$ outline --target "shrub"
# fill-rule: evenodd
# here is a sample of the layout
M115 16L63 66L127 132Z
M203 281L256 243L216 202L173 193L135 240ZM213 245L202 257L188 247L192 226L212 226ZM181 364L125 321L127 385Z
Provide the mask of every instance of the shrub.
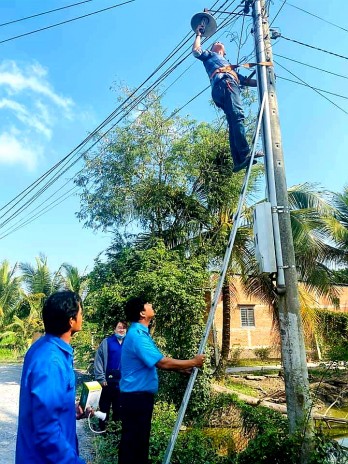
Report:
M271 347L264 346L266 347L260 347L253 350L256 357L258 358L262 361L266 361L269 357L271 351Z
M238 366L243 350L243 348L239 346L235 346L230 349L229 357L230 363L233 366Z

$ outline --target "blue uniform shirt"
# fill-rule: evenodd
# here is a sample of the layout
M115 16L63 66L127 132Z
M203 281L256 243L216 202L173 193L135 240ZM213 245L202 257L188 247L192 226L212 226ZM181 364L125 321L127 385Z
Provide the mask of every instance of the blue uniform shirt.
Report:
M123 344L121 359L121 373L120 388L121 392L142 392L157 393L158 389L158 379L156 365L164 356L158 349L156 345L150 336L148 328L139 323L132 323L128 331Z
M210 79L210 77L216 69L230 65L230 64L222 55L212 51L199 49L200 50L193 51L193 55L198 59L202 61L208 75ZM216 73L211 82L212 87L221 79L227 77L232 78L231 74L223 73ZM244 85L245 81L246 81L246 77L236 72L239 80L240 85Z
M18 429L16 449L16 464L85 464L84 460L79 458L76 431L75 394L75 375L73 369L73 348L58 337L47 334L34 343L25 356L22 374L19 407Z

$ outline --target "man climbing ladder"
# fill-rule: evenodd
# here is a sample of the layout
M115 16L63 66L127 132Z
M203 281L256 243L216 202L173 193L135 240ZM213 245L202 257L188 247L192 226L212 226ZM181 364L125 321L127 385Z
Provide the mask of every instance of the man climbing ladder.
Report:
M212 89L212 97L216 105L224 111L227 119L229 130L229 140L231 153L234 165L233 172L238 172L249 165L251 157L250 148L246 139L244 124L244 115L240 95L240 86L247 86L256 87L257 83L255 79L247 78L243 76L235 71L236 66L229 63L225 58L225 46L220 42L215 42L212 46L210 50L202 50L201 45L201 38L203 31L203 26L199 25L196 30L196 35L192 49L193 55L198 59L202 61L209 77ZM255 157L261 157L262 153L255 153Z

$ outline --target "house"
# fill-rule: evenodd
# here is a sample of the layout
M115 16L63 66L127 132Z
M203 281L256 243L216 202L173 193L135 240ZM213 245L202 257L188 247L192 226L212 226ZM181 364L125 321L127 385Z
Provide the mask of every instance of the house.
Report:
M230 347L239 347L242 349L241 358L251 358L255 357L254 349L262 347L272 347L271 357L280 358L280 348L278 332L274 324L272 312L272 307L268 306L255 297L248 297L243 290L237 277L234 281L234 285L236 289L235 298L231 300ZM339 293L339 308L334 307L330 301L323 297L315 298L318 308L336 311L348 312L348 286L341 285L336 287ZM219 300L214 322L216 332L219 345L221 347L222 337L222 299Z

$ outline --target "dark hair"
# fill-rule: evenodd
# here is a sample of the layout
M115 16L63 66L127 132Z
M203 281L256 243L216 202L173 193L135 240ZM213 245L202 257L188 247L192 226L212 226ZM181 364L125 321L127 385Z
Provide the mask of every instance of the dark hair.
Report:
M148 301L144 298L140 297L136 297L129 300L128 300L125 306L125 314L127 319L131 322L137 322L140 320L141 316L140 317L140 312L144 310L144 306Z
M61 291L51 294L44 303L42 314L43 321L46 333L59 336L69 331L70 327L70 318L76 319L77 314L80 308L82 309L82 301L80 297L77 293L70 291Z
M126 330L128 327L128 325L126 321L124 320L117 320L116 324L115 325L115 329L116 327L120 322L123 326L125 326Z

